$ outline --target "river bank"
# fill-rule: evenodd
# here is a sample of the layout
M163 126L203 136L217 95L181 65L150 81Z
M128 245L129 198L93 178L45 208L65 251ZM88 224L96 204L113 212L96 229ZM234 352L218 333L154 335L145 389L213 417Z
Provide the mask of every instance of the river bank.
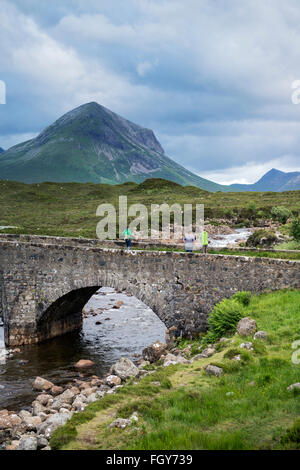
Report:
M0 350L3 354L0 363L0 409L6 409L17 412L23 409L29 410L37 393L32 390L32 383L36 376L42 376L60 386L64 386L70 381L77 379L89 380L94 374L101 378L122 355L134 360L136 355L141 353L142 349L157 339L164 340L166 327L152 311L151 309L134 297L123 293L119 293L109 288L102 288L90 300L84 309L82 331L69 334L35 345L24 346L9 354L4 348L3 333L3 328L0 327ZM87 371L80 371L73 366L81 358L89 359L94 362L94 366ZM122 303L119 308L113 308L118 302Z

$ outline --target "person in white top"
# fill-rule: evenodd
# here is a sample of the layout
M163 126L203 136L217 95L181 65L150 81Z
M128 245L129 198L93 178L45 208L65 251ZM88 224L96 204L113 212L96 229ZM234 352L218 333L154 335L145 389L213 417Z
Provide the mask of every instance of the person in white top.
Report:
M187 233L184 238L185 244L185 251L187 252L191 252L193 251L193 247L195 239L195 236L191 233Z

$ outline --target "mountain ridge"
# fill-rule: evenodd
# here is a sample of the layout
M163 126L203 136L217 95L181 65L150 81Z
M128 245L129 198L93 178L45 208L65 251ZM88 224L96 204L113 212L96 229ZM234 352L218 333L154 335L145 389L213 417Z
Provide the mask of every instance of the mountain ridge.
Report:
M284 172L277 169L273 168L266 173L256 182L252 184L233 184L229 186L234 191L270 191L279 192L293 190L300 190L300 172Z
M35 138L12 147L1 155L0 166L0 178L5 179L12 179L30 183L46 181L71 182L87 182L115 184L131 181L139 183L150 177L168 179L183 185L193 185L211 191L222 190L223 186L200 177L189 171L166 156L163 149L152 131L131 122L95 102L91 102L80 106L68 112L45 129Z

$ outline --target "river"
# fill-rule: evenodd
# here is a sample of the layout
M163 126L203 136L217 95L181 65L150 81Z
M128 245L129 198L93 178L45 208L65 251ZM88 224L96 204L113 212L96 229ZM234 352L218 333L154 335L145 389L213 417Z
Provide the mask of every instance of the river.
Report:
M32 389L32 382L36 376L42 376L52 381L57 385L66 383L75 378L82 377L83 373L76 370L73 365L80 359L89 359L95 362L95 366L84 373L88 378L92 375L103 376L120 357L128 357L133 360L136 355L141 353L144 347L157 340L164 341L166 327L159 319L150 308L132 296L118 293L109 288L102 288L93 296L85 307L85 311L89 312L94 311L96 315L90 314L84 319L82 331L58 337L40 344L20 347L21 352L4 360L0 367L0 409L18 410L29 408L36 394ZM125 303L118 309L112 309L113 305L120 300ZM3 349L3 328L0 327L0 339ZM100 320L101 324L96 325Z
M210 238L210 241L209 246L212 248L226 247L235 246L241 241L245 242L247 239L252 233L253 232L249 229L243 228L239 229L235 229L234 233L220 235L215 238Z

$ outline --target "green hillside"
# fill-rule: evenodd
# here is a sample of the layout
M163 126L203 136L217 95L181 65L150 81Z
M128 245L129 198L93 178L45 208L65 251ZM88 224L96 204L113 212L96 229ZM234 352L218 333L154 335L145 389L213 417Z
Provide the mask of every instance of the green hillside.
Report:
M128 197L128 205L136 203L144 203L149 210L151 204L173 203L188 204L204 204L206 218L227 218L229 222L232 217L236 217L237 223L246 223L249 216L249 211L253 212L253 206L258 215L269 218L272 206L286 206L296 215L300 214L300 191L291 191L280 193L273 192L261 193L224 193L220 192L210 193L193 186L187 186L183 187L173 182L159 179L150 179L140 184L132 182L119 185L114 185L87 183L43 183L27 184L10 181L0 181L0 226L16 226L17 228L3 229L2 233L6 232L96 238L96 225L99 220L96 216L96 209L100 203L111 203L117 208L120 194Z

